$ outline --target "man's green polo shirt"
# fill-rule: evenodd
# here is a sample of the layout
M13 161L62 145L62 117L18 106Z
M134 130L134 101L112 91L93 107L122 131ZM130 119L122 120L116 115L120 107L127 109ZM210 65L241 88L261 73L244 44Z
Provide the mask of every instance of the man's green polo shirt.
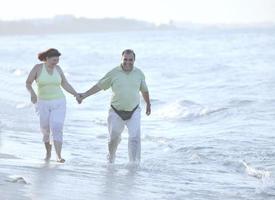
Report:
M140 96L139 91L143 92L147 92L148 90L145 80L145 76L141 70L135 67L129 72L124 71L121 66L121 65L109 71L102 79L101 78L97 84L100 89L106 90L110 88L111 86L113 94L111 100L111 105L112 105L118 110L130 111L134 109L140 102Z

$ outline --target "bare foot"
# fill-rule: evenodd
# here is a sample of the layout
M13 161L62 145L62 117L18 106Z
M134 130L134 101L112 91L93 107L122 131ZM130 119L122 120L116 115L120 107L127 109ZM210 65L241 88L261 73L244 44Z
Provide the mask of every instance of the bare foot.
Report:
M107 159L109 164L113 164L115 161L115 155L111 156L109 153L107 156Z
M66 162L65 161L65 159L61 158L57 159L57 162L62 163Z

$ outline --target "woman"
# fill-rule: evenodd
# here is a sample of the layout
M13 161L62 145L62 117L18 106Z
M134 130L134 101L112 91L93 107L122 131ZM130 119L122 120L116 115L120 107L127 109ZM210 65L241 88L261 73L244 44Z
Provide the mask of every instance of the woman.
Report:
M63 126L65 117L66 107L66 100L64 95L60 86L69 93L74 95L78 100L79 96L72 86L68 83L62 70L58 65L59 59L61 55L58 50L52 48L38 54L38 59L43 62L34 66L29 75L26 81L26 87L30 93L31 97L31 101L34 105L37 103L40 119L40 127L43 134L43 141L45 144L46 152L46 156L45 160L49 162L51 155L52 143L53 142L57 156L57 162L64 163L65 161L61 156L62 145L63 139ZM32 87L32 84L35 79L38 87L38 94L35 93ZM49 137L51 132L51 138Z

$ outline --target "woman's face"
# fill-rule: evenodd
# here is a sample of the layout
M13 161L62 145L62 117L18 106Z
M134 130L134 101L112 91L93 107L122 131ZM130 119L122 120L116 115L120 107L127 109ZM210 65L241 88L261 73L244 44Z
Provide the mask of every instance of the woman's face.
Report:
M48 66L52 66L52 67L58 64L59 60L59 57L57 56L53 57L49 57L49 59L47 56L46 61L48 65Z

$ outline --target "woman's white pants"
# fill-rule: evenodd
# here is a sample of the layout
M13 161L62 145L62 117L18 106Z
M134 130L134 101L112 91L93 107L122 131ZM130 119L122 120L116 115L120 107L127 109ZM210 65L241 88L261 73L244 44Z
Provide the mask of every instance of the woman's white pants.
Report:
M43 134L43 142L48 142L52 143L52 141L57 141L62 143L63 141L63 127L65 118L66 110L66 102L65 98L61 98L63 99L47 100L38 100L37 106L40 120L40 127L41 131Z

